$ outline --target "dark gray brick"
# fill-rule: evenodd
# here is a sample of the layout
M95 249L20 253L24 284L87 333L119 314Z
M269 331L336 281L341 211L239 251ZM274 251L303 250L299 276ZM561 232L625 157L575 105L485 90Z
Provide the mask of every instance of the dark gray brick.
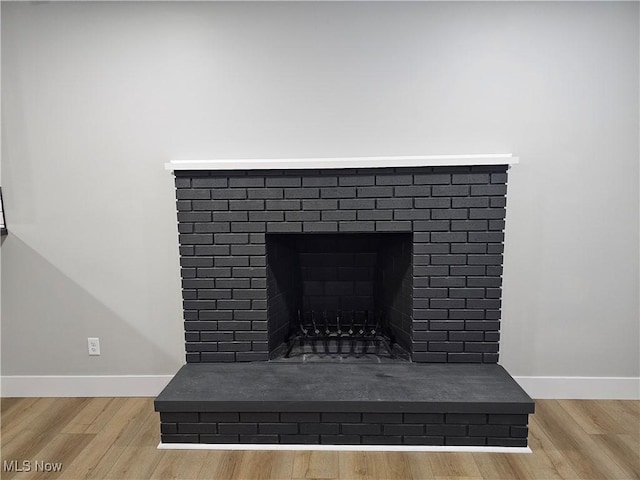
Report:
M334 199L335 198L339 199L354 198L356 197L356 191L355 187L333 187L329 188L325 187L320 189L320 194L322 198Z
M225 177L201 177L197 178L192 178L192 186L195 188L226 188L228 185L228 179Z
M201 362L231 362L235 361L235 357L233 352L202 352L201 355Z
M431 193L433 197L448 196L454 197L457 196L467 196L469 193L469 186L465 185L452 185L448 186L435 186L431 187Z
M431 263L434 265L466 265L467 261L466 255L431 255Z
M464 352L480 353L498 353L499 345L495 342L469 342L465 344Z
M484 298L484 289L480 288L450 288L449 291L449 296L452 298Z
M267 210L300 210L300 200L266 200L265 204Z
M448 276L450 271L450 267L446 265L440 265L436 266L418 266L414 267L414 276Z
M247 190L249 200L250 199L280 199L284 198L284 193L282 188L251 188Z
M386 186L387 185L395 186L396 185L410 185L413 183L412 174L399 174L395 175L376 175L376 185Z
M164 412L160 413L161 422L199 422L199 414L196 412Z
M251 351L251 342L218 342L218 350L228 352L244 352Z
M423 435L425 429L424 425L418 424L384 424L383 427L383 435Z
M175 423L161 423L161 433L166 434L173 434L177 433L177 424Z
M489 184L489 174L483 173L466 173L464 174L452 174L452 184Z
M363 413L363 423L402 423L402 413Z
M194 225L190 223L183 223L178 225L178 232L181 233L193 233L194 231Z
M375 209L377 210L361 210L357 211L357 216L358 220L393 220L393 210L381 210Z
M375 184L375 177L372 175L342 175L338 178L340 186L366 186Z
M267 319L267 311L235 311L234 314L234 320L250 320L254 321L256 320L263 321ZM249 330L249 328L246 329ZM265 324L266 326L266 321Z
M492 219L493 220L489 220L489 230L496 231L500 231L504 230L505 226L506 225L504 220L500 220Z
M200 337L203 342L233 341L233 332L201 332Z
M315 222L307 223L303 224L303 232L338 232L338 226L337 222L325 222L321 221L319 222Z
M446 254L450 253L450 248L448 244L414 244L413 249L414 254Z
M287 222L320 221L320 211L286 211L285 214L285 218ZM329 212L323 212L324 214ZM301 231L301 229L297 231Z
M245 233L234 233L224 234L215 234L214 239L216 244L244 244L248 243L249 239L248 235Z
M180 265L183 267L213 267L213 257L181 257L180 260Z
M338 208L338 200L330 199L324 199L320 200L302 200L302 210L334 210Z
M444 445L444 441L445 441L443 436L403 436L403 443L406 445Z
M265 181L264 177L257 177L259 176L251 177L247 177L241 176L243 177L229 177L229 187L233 188L236 187L245 187L243 188L252 187L264 187Z
M317 188L286 188L284 191L285 198L290 199L315 199L320 197L320 190Z
M458 330L465 330L465 322L458 320L430 320L429 323L430 328L437 331L441 330L445 331Z
M426 424L426 435L447 436L466 436L466 425L435 424Z
M232 316L232 311L216 310L205 310L199 312L199 320L230 320Z
M322 211L322 221L351 221L356 220L356 211L352 210L337 210L333 211ZM308 212L316 215L320 216L320 212ZM320 218L314 219L319 220Z
M460 197L452 199L452 208L485 208L489 206L489 197Z
M362 436L362 444L381 445L397 445L402 443L402 436L394 436L388 435L390 436Z
M490 414L488 417L488 424L497 425L518 425L523 426L528 424L528 414Z
M219 211L228 210L229 206L229 200L213 200L209 201L205 200L193 200L192 203L192 209L196 211L204 210L205 211Z
M195 245L195 254L204 256L223 255L230 255L230 245Z
M198 274L197 272L199 278L213 278L222 277L226 278L231 277L231 269L227 267L214 267L212 268L198 268Z
M195 233L230 233L230 224L226 222L216 222L214 223L201 223L195 224Z
M413 326L413 330L428 329L423 323L415 320L421 320L425 319L429 320L434 319L448 319L448 310L446 309L441 310L435 309L419 309L414 307L413 313L414 319Z
M432 232L431 235L431 241L437 243L444 242L448 243L455 242L467 242L467 232Z
M448 340L448 333L444 331L416 331L414 330L413 334L413 338L414 342L442 341Z
M211 212L179 212L177 215L179 222L210 222L212 218Z
M440 424L444 423L444 414L440 413L404 413L404 423L425 424Z
M492 446L520 447L527 447L527 438L504 438L488 437L487 440L487 445Z
M273 444L278 443L278 435L239 435L239 442L242 444Z
M427 209L416 209L412 210L397 210L393 211L395 220L429 220L431 215L431 211ZM384 210L376 210L372 212L384 212Z
M447 413L445 416L445 422L448 424L476 425L485 425L487 422L487 414L478 414L456 413Z
M242 188L235 189L216 189L210 190L212 199L216 200L237 199L235 200L243 199L247 199L247 193L246 189Z
M431 190L432 187L424 185L413 185L409 186L400 186L394 187L395 195L397 197L426 197L430 196Z
M245 233L262 232L266 231L266 224L263 222L231 222L231 232Z
M359 423L361 420L361 414L356 412L322 412L321 415L321 421L326 422L349 423Z
M415 352L412 356L413 361L417 362L438 363L446 363L446 356L447 354L443 352L441 353L416 352Z
M336 434L340 433L340 424L336 423L301 423L299 427L301 434L320 434L325 435Z
M414 221L413 223L415 231L449 231L450 227L450 221L446 220L433 220L429 221Z
M375 231L375 222L371 221L340 221L339 224L339 231L343 232L360 232Z
M447 288L413 288L413 295L414 299L417 298L442 298L447 297L448 293Z
M468 434L470 436L480 436L487 437L491 436L496 437L508 437L510 434L510 429L509 425L469 425Z
M248 215L246 211L234 211L230 212L226 211L224 212L213 212L211 215L211 219L215 222L244 222L248 221Z
M416 208L423 209L441 209L450 208L451 204L451 198L438 197L440 198L417 198L414 200Z
M191 188L191 180L190 178L186 178L176 177L174 182L177 189L186 188Z
M472 231L487 230L488 226L487 220L451 220L451 231Z
M475 243L476 244L466 243L461 244L451 244L451 253L480 253L485 254L487 249L485 244Z
M264 210L265 200L229 200L229 206L230 210ZM280 201L278 200L267 200L267 202L272 201Z
M278 223L268 222L266 226L267 232L272 233L289 233L302 232L302 222L280 222Z
M266 187L300 187L302 183L301 177L295 177L290 176L286 177L266 177Z
M357 187L357 196L364 198L374 198L393 197L394 190L393 187L387 186L389 187Z
M434 352L463 352L463 342L428 342L429 351Z
M267 361L269 360L267 351L261 352L251 351L253 352L236 352L236 361L241 362Z
M230 321L222 321L218 322L219 329L224 330L235 331L240 330L244 330L248 331L251 330L251 323L248 321L242 321L232 320Z
M506 183L507 181L507 173L492 173L491 176L491 183L496 184L502 183Z
M256 222L265 222L284 221L284 212L280 211L249 211L248 216L249 221ZM248 212L232 212L235 213L246 213Z
M433 210L431 213L431 218L435 220L444 219L468 219L468 213L466 209L440 209L438 210Z
M346 434L365 435L374 435L382 433L382 425L379 423L342 423L342 433Z
M231 299L231 290L213 289L199 289L198 292L198 299Z
M305 176L302 180L302 185L305 187L330 187L338 185L338 181L337 177L333 176Z
M179 433L187 434L192 433L196 433L217 434L217 423L178 423L178 429Z
M198 443L199 439L199 434L161 434L161 441L164 443Z
M218 427L220 434L256 434L258 431L258 425L255 423L219 423Z
M504 208L497 208L477 209L473 208L469 210L469 219L502 219L505 217L506 211Z
M502 255L468 255L468 265L498 265L502 264Z
M506 207L506 197L490 197L489 206L493 208L500 207Z
M280 419L283 422L296 422L300 423L304 422L309 423L313 423L320 422L320 413L316 412L282 412Z
M482 243L495 242L504 242L504 233L500 232L469 232L468 237L468 242L478 242Z
M501 307L501 299L467 299L467 307L470 308L498 309Z
M211 191L207 189L183 189L176 191L176 198L179 200L209 200L211 197Z
M375 209L375 199L369 198L367 199L341 199L339 202L339 208L348 210L351 209L361 210L368 209Z
M266 254L266 248L264 244L260 245L237 245L233 244L235 245L231 245L231 255L262 255Z
M320 437L317 435L280 435L280 443L287 444L320 444Z
M260 433L269 434L298 434L298 423L259 423L258 428Z
M376 221L375 224L376 231L401 231L410 232L412 229L411 221Z
M476 320L484 320L486 317L485 310L457 309L450 309L449 312L449 319Z
M357 444L361 444L361 437L358 435L321 435L320 440L320 444L338 445Z
M201 434L200 437L199 443L208 444L227 444L238 443L239 438L238 435L217 435Z
M179 243L183 245L209 244L213 243L213 234L179 234Z
M492 320L467 320L465 323L465 329L472 331L494 331L499 330L499 326L500 322Z
M522 438L527 438L528 434L528 428L525 426L511 426L510 429L510 435L511 437Z
M486 444L486 439L483 437L477 437L455 436L446 436L445 439L445 445L460 446L482 446Z
M506 195L506 185L494 184L496 185L475 185L471 186L471 196L502 196Z
M382 209L412 209L414 200L411 198L381 198L376 200L377 208Z
M191 200L177 200L176 205L177 211L180 212L190 211L196 208L193 208L193 205ZM193 201L196 202L200 202L198 201Z
M476 353L448 353L447 359L449 363L482 363L482 354Z
M432 174L418 174L414 175L414 183L419 184L438 185L449 184L451 180L451 174L444 174L434 173Z

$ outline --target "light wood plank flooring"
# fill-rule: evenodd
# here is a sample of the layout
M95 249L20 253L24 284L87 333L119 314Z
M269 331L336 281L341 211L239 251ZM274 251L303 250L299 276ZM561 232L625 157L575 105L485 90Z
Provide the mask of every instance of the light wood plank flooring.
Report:
M155 449L159 441L159 421L150 398L9 398L1 400L1 461L31 461L31 472L4 471L0 475L3 479L56 479L251 479L420 479L537 479L542 480L565 479L640 479L640 401L540 400L536 402L536 413L530 417L530 444L533 454L377 452L270 451L176 451ZM42 462L62 462L62 470L58 472L35 472L35 460Z

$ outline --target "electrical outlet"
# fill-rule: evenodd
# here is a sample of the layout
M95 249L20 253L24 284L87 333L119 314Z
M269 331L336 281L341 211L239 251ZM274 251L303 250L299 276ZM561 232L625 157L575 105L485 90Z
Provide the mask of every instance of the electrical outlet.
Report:
M88 338L88 354L91 356L96 356L100 355L100 347L99 338Z

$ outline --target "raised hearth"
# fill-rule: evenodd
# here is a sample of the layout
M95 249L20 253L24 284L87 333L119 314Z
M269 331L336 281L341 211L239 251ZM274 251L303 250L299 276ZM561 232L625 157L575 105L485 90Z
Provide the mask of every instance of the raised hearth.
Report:
M500 365L448 364L337 364L330 367L322 364L286 364L266 362L227 364L190 364L182 368L154 403L162 421L162 443L249 443L430 445L527 446L527 415L533 412L533 402Z

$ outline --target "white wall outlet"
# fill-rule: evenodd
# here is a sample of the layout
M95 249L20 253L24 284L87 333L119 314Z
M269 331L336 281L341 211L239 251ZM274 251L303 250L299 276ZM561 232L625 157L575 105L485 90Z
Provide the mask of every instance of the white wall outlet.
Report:
M100 355L100 347L99 338L88 338L88 354L91 356L96 356Z

